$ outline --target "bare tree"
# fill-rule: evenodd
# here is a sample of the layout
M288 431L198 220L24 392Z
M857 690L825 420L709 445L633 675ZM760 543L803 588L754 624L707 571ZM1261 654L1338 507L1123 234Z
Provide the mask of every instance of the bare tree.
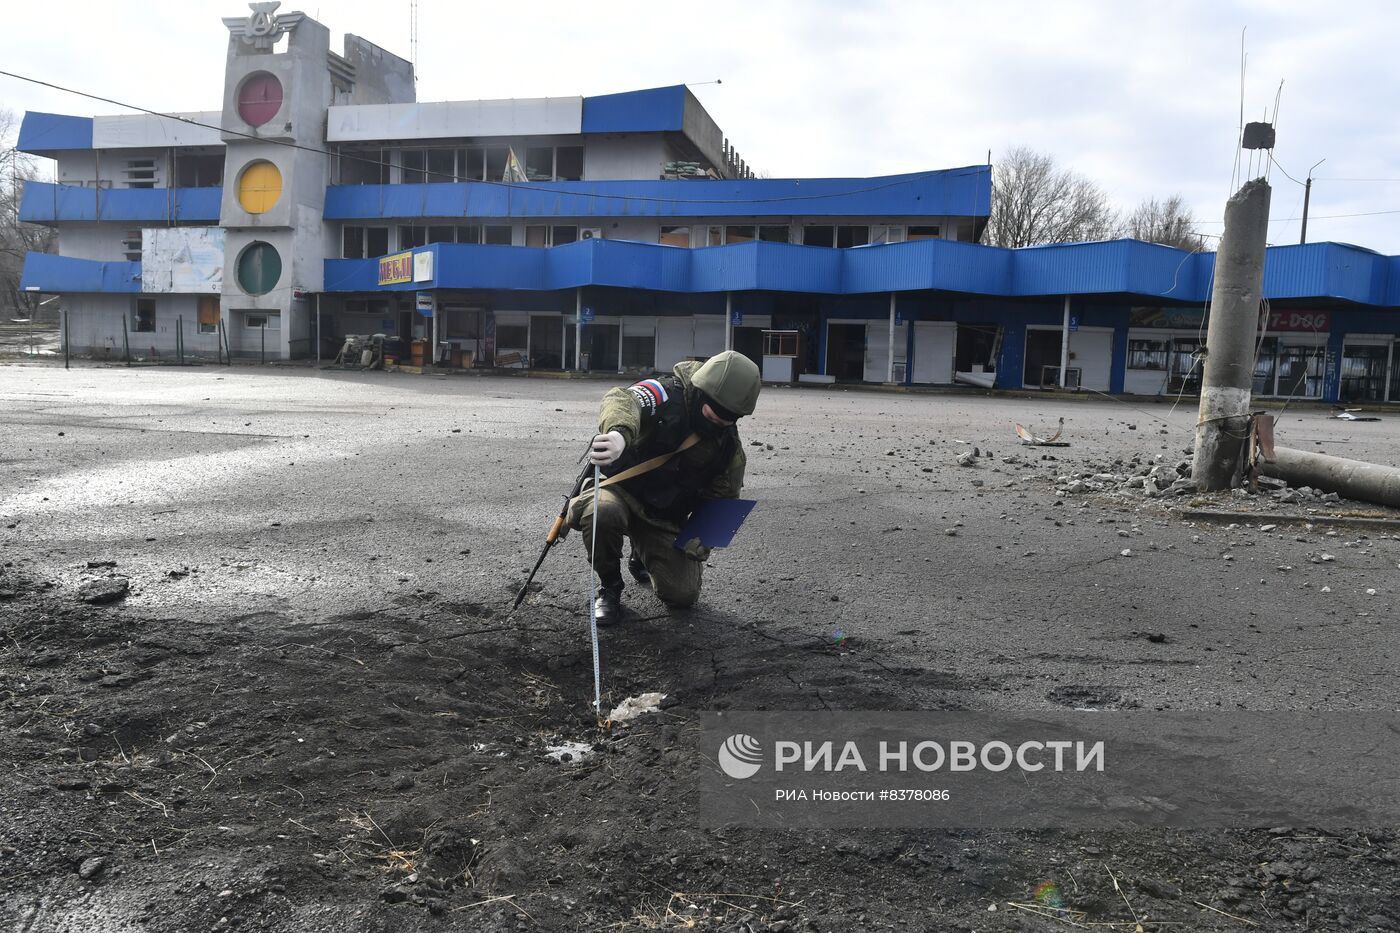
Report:
M1204 244L1203 239L1196 231L1196 221L1179 192L1160 202L1154 198L1145 200L1124 218L1123 235L1140 240L1170 246L1189 251L1200 250Z
M1106 239L1116 235L1120 225L1117 211L1110 204L1107 194L1095 183L1073 171L1059 168L1051 156L1023 147L1015 147L994 165L991 209L986 232L986 241L994 246L1015 247Z
M31 317L37 308L37 299L20 289L20 281L26 252L52 252L57 240L52 229L19 221L19 211L25 183L38 177L37 168L33 158L17 150L18 121L12 111L0 108L0 316L6 318L18 314Z

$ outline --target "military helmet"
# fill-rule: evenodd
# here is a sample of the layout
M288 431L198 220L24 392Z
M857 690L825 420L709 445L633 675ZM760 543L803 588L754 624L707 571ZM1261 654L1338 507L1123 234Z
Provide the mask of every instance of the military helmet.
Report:
M751 415L755 409L760 389L760 372L756 364L745 355L732 350L722 352L712 357L701 366L692 377L692 385L716 404L731 413L741 416Z

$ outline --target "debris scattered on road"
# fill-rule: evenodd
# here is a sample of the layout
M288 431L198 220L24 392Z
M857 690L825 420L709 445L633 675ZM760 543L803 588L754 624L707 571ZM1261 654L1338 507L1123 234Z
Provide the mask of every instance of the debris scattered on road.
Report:
M82 861L78 869L79 877L84 880L92 880L102 873L106 866L106 859L100 856L92 856Z
M126 577L114 576L84 583L78 590L78 598L83 602L93 605L103 605L112 603L125 598L130 590L130 582Z
M612 710L608 717L609 721L616 725L626 723L643 715L659 711L666 695L658 692L647 692L634 697L629 697L625 699Z
M1054 434L1048 438L1035 435L1032 431L1017 423L1015 425L1015 432L1022 440L1024 445L1035 446L1045 446L1066 447L1071 446L1067 443L1059 440L1063 432L1064 420L1062 416L1058 422L1058 428Z
M583 742L568 741L555 745L547 746L545 752L547 758L560 763L580 763L592 757L594 751L591 745Z

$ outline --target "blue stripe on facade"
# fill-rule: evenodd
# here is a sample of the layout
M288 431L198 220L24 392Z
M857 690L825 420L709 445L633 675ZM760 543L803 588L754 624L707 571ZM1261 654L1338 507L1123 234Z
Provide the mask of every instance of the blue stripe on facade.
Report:
M22 151L35 154L43 154L55 151L93 149L93 118L30 111L25 113L21 125L16 148Z
M582 133L596 133L680 131L683 127L686 89L684 85L666 87L583 98Z
M680 180L505 183L430 183L426 184L331 186L326 189L325 220L363 220L387 218L424 218L757 217L889 216L894 217L988 216L990 205L990 169L984 165L965 168L878 178L711 181Z
M685 249L630 241L593 239L550 249L437 243L419 250L435 253L435 281L381 287L389 291L434 288L550 291L591 285L674 293L763 292L843 296L867 295L896 291L1023 299L1062 296L1123 296L1128 303L1206 303L1210 276L1197 267L1213 262L1213 254L1193 254L1133 241L1014 250L937 239L849 250L755 242L700 249ZM1391 271L1400 272L1395 259L1341 244L1321 243L1268 249L1264 297L1272 299L1340 299L1383 315L1400 305ZM30 253L26 258L23 286L52 291L138 291L140 263L94 261ZM377 259L329 259L324 264L326 293L379 291Z
M140 293L141 264L137 262L116 261L104 262L30 252L26 255L21 280L21 290L35 289L45 292L70 293Z
M1153 303L1204 303L1209 299L1211 254L1197 254L1129 240L1012 250L954 241L930 240L853 249L835 249L762 242L698 249L685 249L631 241L594 239L550 249L439 243L425 248L436 252L437 287L550 290L592 284L670 292L766 291L840 295L924 291L1016 298L1071 295L1122 295ZM1269 248L1266 261L1265 298L1329 298L1378 307L1395 307L1394 259L1338 243ZM361 291L377 289L377 260L326 260L326 291ZM408 291L420 285L385 286Z
M20 214L21 220L38 223L85 221L217 222L220 216L222 188L93 189L39 182L30 182L25 185Z

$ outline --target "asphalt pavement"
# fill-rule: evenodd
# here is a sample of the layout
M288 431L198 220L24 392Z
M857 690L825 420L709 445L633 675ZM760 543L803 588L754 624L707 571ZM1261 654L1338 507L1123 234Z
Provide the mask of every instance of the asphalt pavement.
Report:
M857 647L895 668L943 671L965 680L967 705L983 708L1305 709L1388 708L1397 671L1394 596L1400 581L1400 539L1391 532L1264 521L1235 525L1185 521L1168 508L1187 503L1128 496L1061 496L1057 476L1087 474L1114 460L1177 463L1191 443L1194 400L1149 402L766 386L755 416L740 423L749 463L746 494L760 503L734 544L711 559L700 611ZM15 364L0 366L0 547L14 566L74 590L92 575L88 561L116 560L131 580L130 610L247 616L271 610L312 626L332 615L372 611L409 592L429 591L508 608L572 479L609 381L322 371L303 366L142 368ZM1323 407L1285 410L1278 439L1293 446L1400 465L1400 415L1357 424L1335 421ZM579 639L585 639L589 570L573 536L549 558L539 576L544 599L579 608ZM664 641L668 627L688 624L633 587L625 595L643 635ZM1051 429L1063 417L1068 448L1021 447L1012 424ZM859 708L860 696L842 696L839 685L813 686L830 708ZM974 448L980 456L965 468L956 457ZM1229 509L1233 496L1196 504Z

